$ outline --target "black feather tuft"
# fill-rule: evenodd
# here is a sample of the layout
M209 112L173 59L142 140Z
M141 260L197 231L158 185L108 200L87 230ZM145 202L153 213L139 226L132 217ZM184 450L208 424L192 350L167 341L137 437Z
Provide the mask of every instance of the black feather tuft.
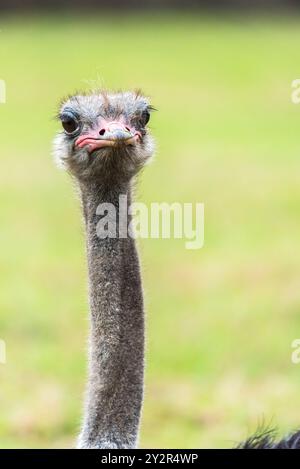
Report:
M273 429L259 429L255 434L237 446L237 449L300 449L300 432L299 430L294 433L287 436L279 441L276 441L276 431Z

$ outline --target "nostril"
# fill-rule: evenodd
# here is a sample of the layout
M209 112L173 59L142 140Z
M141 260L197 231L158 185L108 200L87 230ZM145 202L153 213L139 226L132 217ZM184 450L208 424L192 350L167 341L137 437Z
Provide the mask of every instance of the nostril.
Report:
M104 128L100 130L99 133L102 137L105 133L105 129Z
M131 131L129 127L126 126L125 128L129 133Z

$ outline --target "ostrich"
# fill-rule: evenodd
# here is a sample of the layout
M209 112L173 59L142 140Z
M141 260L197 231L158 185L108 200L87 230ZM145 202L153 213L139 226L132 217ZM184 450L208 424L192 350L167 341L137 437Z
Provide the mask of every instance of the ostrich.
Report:
M143 394L144 364L144 307L139 262L134 239L130 236L101 238L97 234L98 215L97 210L101 203L113 205L119 215L119 195L127 196L127 206L131 203L132 180L153 154L153 143L145 128L149 119L151 108L148 101L138 93L122 93L111 95L101 93L71 97L63 102L59 115L64 131L57 136L55 143L55 154L59 161L78 182L86 228L91 328L90 335L89 374L84 421L78 444L78 448L136 448ZM117 234L119 220L117 215Z
M111 93L100 91L71 96L62 101L58 116L64 129L56 137L54 144L55 157L59 164L66 169L77 182L81 199L86 231L86 244L88 266L90 315L89 372L83 424L78 440L77 448L117 449L137 448L140 417L143 399L144 363L144 306L139 261L134 239L127 232L131 217L129 213L124 235L120 235L120 196L126 196L127 209L131 203L133 182L139 172L151 158L154 148L153 141L146 128L152 108L148 100L138 92L125 92ZM300 448L300 431L278 442L274 441L273 433L267 430L256 434L237 447L242 448ZM111 236L99 236L98 223L106 217L109 224L109 203L115 208L117 225ZM105 210L98 210L102 203Z

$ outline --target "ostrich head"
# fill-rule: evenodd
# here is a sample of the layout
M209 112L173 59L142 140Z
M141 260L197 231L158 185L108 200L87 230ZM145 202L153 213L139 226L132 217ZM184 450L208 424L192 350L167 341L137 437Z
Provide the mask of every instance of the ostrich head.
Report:
M146 128L150 117L151 107L148 100L139 93L127 92L112 93L100 92L94 92L87 94L79 94L66 98L61 105L58 116L63 128L61 132L57 135L54 144L54 149L56 160L80 181L108 182L125 182L131 179L147 162L153 153L153 141Z

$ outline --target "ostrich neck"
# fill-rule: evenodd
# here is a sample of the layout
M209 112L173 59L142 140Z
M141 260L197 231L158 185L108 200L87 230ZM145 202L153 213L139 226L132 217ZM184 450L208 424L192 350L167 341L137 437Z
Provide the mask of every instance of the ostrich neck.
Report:
M90 333L89 373L85 413L83 428L79 440L79 448L132 448L136 446L143 395L144 353L144 323L143 300L138 256L134 240L130 237L123 238L119 237L119 195L127 195L127 204L130 204L131 194L130 184L116 185L108 189L95 185L85 185L81 187L82 201L86 226L91 328ZM95 213L100 203L112 203L116 209L117 229L115 238L99 238L96 231L100 216Z

